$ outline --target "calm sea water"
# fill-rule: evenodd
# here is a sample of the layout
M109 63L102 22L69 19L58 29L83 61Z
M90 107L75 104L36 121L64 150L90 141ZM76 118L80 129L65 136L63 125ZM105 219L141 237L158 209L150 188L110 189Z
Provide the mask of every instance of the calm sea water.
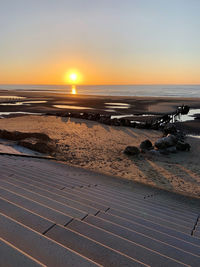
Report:
M78 94L93 95L99 95L122 96L147 96L180 97L194 97L192 98L200 97L200 85L87 85L89 86L83 85L77 85L76 90ZM51 92L71 93L72 88L68 85L0 85L0 90L17 90L34 91L38 92L42 91Z

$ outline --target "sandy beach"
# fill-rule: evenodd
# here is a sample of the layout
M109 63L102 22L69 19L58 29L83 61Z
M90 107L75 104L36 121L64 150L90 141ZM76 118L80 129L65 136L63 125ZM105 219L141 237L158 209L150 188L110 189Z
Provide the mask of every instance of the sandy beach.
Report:
M53 155L58 159L64 161L68 164L81 167L126 179L139 182L160 188L196 197L200 197L200 168L199 163L200 143L200 139L196 138L188 137L187 140L191 145L191 151L159 156L147 154L141 154L137 156L126 156L123 152L127 145L139 146L142 140L149 139L154 143L158 138L162 136L161 132L153 130L134 129L127 127L119 127L103 125L96 122L72 118L68 118L52 116L39 116L29 115L10 118L4 118L0 120L0 128L11 131L32 132L38 132L47 134L51 138L55 140L59 150Z
M1 100L0 111L2 117L0 120L0 130L27 132L38 132L47 134L50 138L54 140L57 146L57 150L54 154L54 157L69 164L119 177L123 179L135 181L171 191L200 198L200 168L199 164L200 144L200 139L196 138L188 137L186 141L192 146L190 152L179 152L175 154L163 155L159 156L141 153L139 156L128 156L123 153L126 146L139 146L142 141L149 139L153 144L158 138L162 137L162 132L154 130L149 130L118 126L118 127L102 124L98 122L76 118L65 117L65 112L70 112L74 114L80 114L80 112L87 112L98 113L106 115L123 115L136 114L138 120L142 121L148 118L141 115L158 116L172 113L183 103L194 108L200 108L200 103L199 99L189 98L191 99L147 97L132 97L98 96L70 95L19 91L0 91ZM200 134L199 120L193 120L181 123L177 123L184 131L190 134ZM6 101L2 97L6 95L12 99L12 96L23 97L24 99L18 100ZM33 115L17 114L14 112L23 112L33 113ZM58 108L59 105L64 105L64 108ZM5 117L4 112L9 112Z

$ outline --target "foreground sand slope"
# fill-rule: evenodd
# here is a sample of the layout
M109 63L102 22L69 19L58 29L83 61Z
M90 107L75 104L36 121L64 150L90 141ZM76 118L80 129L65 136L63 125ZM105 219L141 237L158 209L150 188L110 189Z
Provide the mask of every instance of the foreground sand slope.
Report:
M55 155L60 159L65 160L70 164L116 176L131 180L137 181L169 190L200 197L200 166L199 162L200 146L200 139L192 138L188 138L188 142L191 144L192 148L190 152L180 152L176 154L172 154L167 156L159 156L141 155L137 157L128 157L122 153L124 148L129 145L133 145L138 146L144 139L149 139L153 142L162 135L161 132L150 130L144 130L121 127L108 126L85 120L42 116L22 116L24 117L9 118L0 120L0 128L12 131L17 130L27 132L42 132L48 134L51 138L56 139L61 151Z

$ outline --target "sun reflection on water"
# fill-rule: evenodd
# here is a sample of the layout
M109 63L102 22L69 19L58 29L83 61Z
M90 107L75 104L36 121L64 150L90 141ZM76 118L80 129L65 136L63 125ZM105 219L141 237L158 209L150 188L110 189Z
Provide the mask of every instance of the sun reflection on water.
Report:
M77 93L76 86L74 84L72 87L71 94L76 95Z

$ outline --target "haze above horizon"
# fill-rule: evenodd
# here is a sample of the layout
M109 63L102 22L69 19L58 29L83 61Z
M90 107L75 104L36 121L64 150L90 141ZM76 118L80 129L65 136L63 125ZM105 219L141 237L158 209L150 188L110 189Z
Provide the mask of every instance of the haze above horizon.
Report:
M166 1L158 0L128 0L124 1L116 0L59 0L28 0L6 0L0 0L0 84L66 84L66 74L71 72L80 74L80 84L200 84L200 37L199 33L200 23L200 0L170 0Z

